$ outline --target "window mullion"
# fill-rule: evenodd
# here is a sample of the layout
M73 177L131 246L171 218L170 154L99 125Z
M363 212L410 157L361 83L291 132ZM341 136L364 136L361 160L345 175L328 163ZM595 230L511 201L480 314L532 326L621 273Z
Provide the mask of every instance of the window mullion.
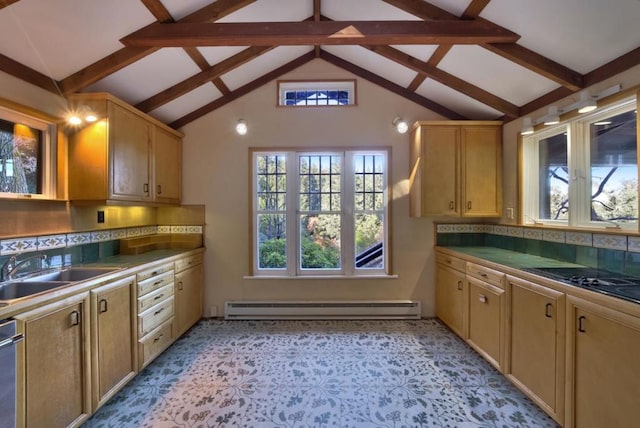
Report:
M300 250L298 238L300 231L298 211L299 213L298 180L298 160L295 152L287 152L287 169L286 192L286 224L287 238L286 242L287 254L287 276L294 276L298 274L297 260L297 255Z
M355 200L354 164L353 152L345 152L342 169L344 171L342 179L341 195L343 207L342 216L341 243L342 247L343 269L345 275L353 275L355 272Z

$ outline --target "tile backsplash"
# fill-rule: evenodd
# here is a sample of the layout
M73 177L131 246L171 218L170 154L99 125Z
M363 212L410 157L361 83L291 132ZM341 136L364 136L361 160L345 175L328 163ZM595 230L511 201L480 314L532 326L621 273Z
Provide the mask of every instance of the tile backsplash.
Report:
M633 275L640 276L640 237L614 234L568 231L552 229L498 225L476 224L436 224L436 243L440 246L489 246L571 262Z

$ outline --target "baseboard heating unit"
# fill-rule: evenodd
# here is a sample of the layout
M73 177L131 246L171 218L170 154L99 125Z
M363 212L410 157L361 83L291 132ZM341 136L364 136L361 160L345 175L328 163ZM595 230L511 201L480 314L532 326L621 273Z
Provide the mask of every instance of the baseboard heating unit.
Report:
M420 301L405 300L365 301L356 301L225 301L225 319L230 320L319 319L421 319L421 305Z

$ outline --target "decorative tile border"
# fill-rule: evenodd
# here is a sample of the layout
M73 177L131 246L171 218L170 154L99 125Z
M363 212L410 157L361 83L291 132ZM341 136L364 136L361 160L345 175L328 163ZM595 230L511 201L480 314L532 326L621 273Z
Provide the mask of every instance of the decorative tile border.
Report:
M501 225L463 224L437 224L436 228L437 234L474 233L486 233L497 235L568 244L600 248L634 252L640 253L640 237L613 234L565 231L561 230Z
M147 226L106 230L101 230L85 232L77 232L65 234L48 235L12 238L0 240L0 256L18 254L26 252L40 251L77 246L92 243L104 242L111 240L123 239L128 237L152 235L159 233L188 234L203 234L203 226L199 225L183 225L177 226L159 225L157 226ZM482 225L466 225L467 229L476 228Z

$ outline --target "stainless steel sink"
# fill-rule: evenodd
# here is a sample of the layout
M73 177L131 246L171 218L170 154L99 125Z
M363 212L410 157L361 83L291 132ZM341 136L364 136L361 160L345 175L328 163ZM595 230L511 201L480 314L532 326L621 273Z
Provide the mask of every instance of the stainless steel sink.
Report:
M14 281L0 285L0 302L7 303L11 303L11 301L23 298L28 296L32 296L59 288L71 284L71 281Z
M25 282L60 281L74 282L86 280L112 272L119 270L121 268L105 267L71 267L62 270L44 273L44 274L37 275L21 280Z

